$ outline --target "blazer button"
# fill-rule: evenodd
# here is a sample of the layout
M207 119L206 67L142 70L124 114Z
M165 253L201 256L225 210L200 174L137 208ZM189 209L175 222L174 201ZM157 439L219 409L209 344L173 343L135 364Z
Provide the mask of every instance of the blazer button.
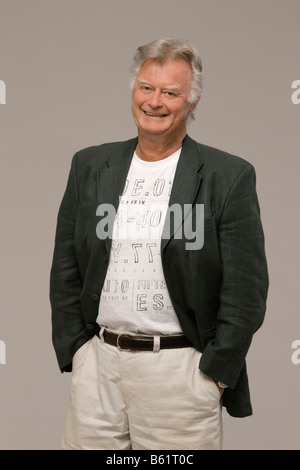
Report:
M100 297L99 294L95 293L94 292L91 296L92 300L97 301L101 298Z
M104 261L107 262L108 260L108 253L105 253L103 257Z

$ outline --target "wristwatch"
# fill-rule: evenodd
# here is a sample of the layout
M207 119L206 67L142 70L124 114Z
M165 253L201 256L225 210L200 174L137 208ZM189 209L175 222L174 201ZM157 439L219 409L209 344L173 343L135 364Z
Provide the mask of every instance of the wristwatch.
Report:
M218 380L217 385L218 387L222 389L225 389L229 387L223 383L219 381Z

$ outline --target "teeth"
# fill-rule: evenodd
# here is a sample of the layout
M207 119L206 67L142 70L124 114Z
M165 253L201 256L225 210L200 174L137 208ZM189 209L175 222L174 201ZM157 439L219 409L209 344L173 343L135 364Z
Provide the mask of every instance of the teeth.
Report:
M145 114L149 116L158 117L162 117L165 115L163 114L156 114L148 112L145 111Z

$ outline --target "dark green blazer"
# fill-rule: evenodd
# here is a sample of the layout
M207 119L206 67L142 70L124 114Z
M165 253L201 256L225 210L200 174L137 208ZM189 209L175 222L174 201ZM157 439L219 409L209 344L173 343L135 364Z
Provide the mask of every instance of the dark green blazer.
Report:
M203 373L228 385L223 395L222 402L230 415L242 417L252 414L245 358L254 333L261 326L265 314L268 285L268 277L264 246L264 238L255 186L255 171L251 164L240 158L198 143L186 135L174 179L169 206L189 204L204 204L204 246L198 250L186 250L184 232L182 238L176 237L171 229L169 239L162 239L161 254L164 273L172 302L184 333L202 354L199 366ZM85 148L74 155L66 189L59 211L50 281L50 297L52 309L53 343L61 371L72 371L72 357L77 349L95 334L99 301L108 266L111 244L111 239L100 240L95 232L99 219L95 212L100 204L111 204L117 208L130 164L137 142L137 138L124 142L118 142Z

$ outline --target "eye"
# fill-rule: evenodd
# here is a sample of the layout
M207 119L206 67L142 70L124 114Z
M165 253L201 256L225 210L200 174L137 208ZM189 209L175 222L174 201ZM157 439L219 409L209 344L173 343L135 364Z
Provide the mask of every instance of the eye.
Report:
M176 96L176 94L174 92L170 91L165 91L164 93L168 98L172 98Z
M149 93L151 91L151 87L147 85L141 85L140 88L141 91L145 93Z

